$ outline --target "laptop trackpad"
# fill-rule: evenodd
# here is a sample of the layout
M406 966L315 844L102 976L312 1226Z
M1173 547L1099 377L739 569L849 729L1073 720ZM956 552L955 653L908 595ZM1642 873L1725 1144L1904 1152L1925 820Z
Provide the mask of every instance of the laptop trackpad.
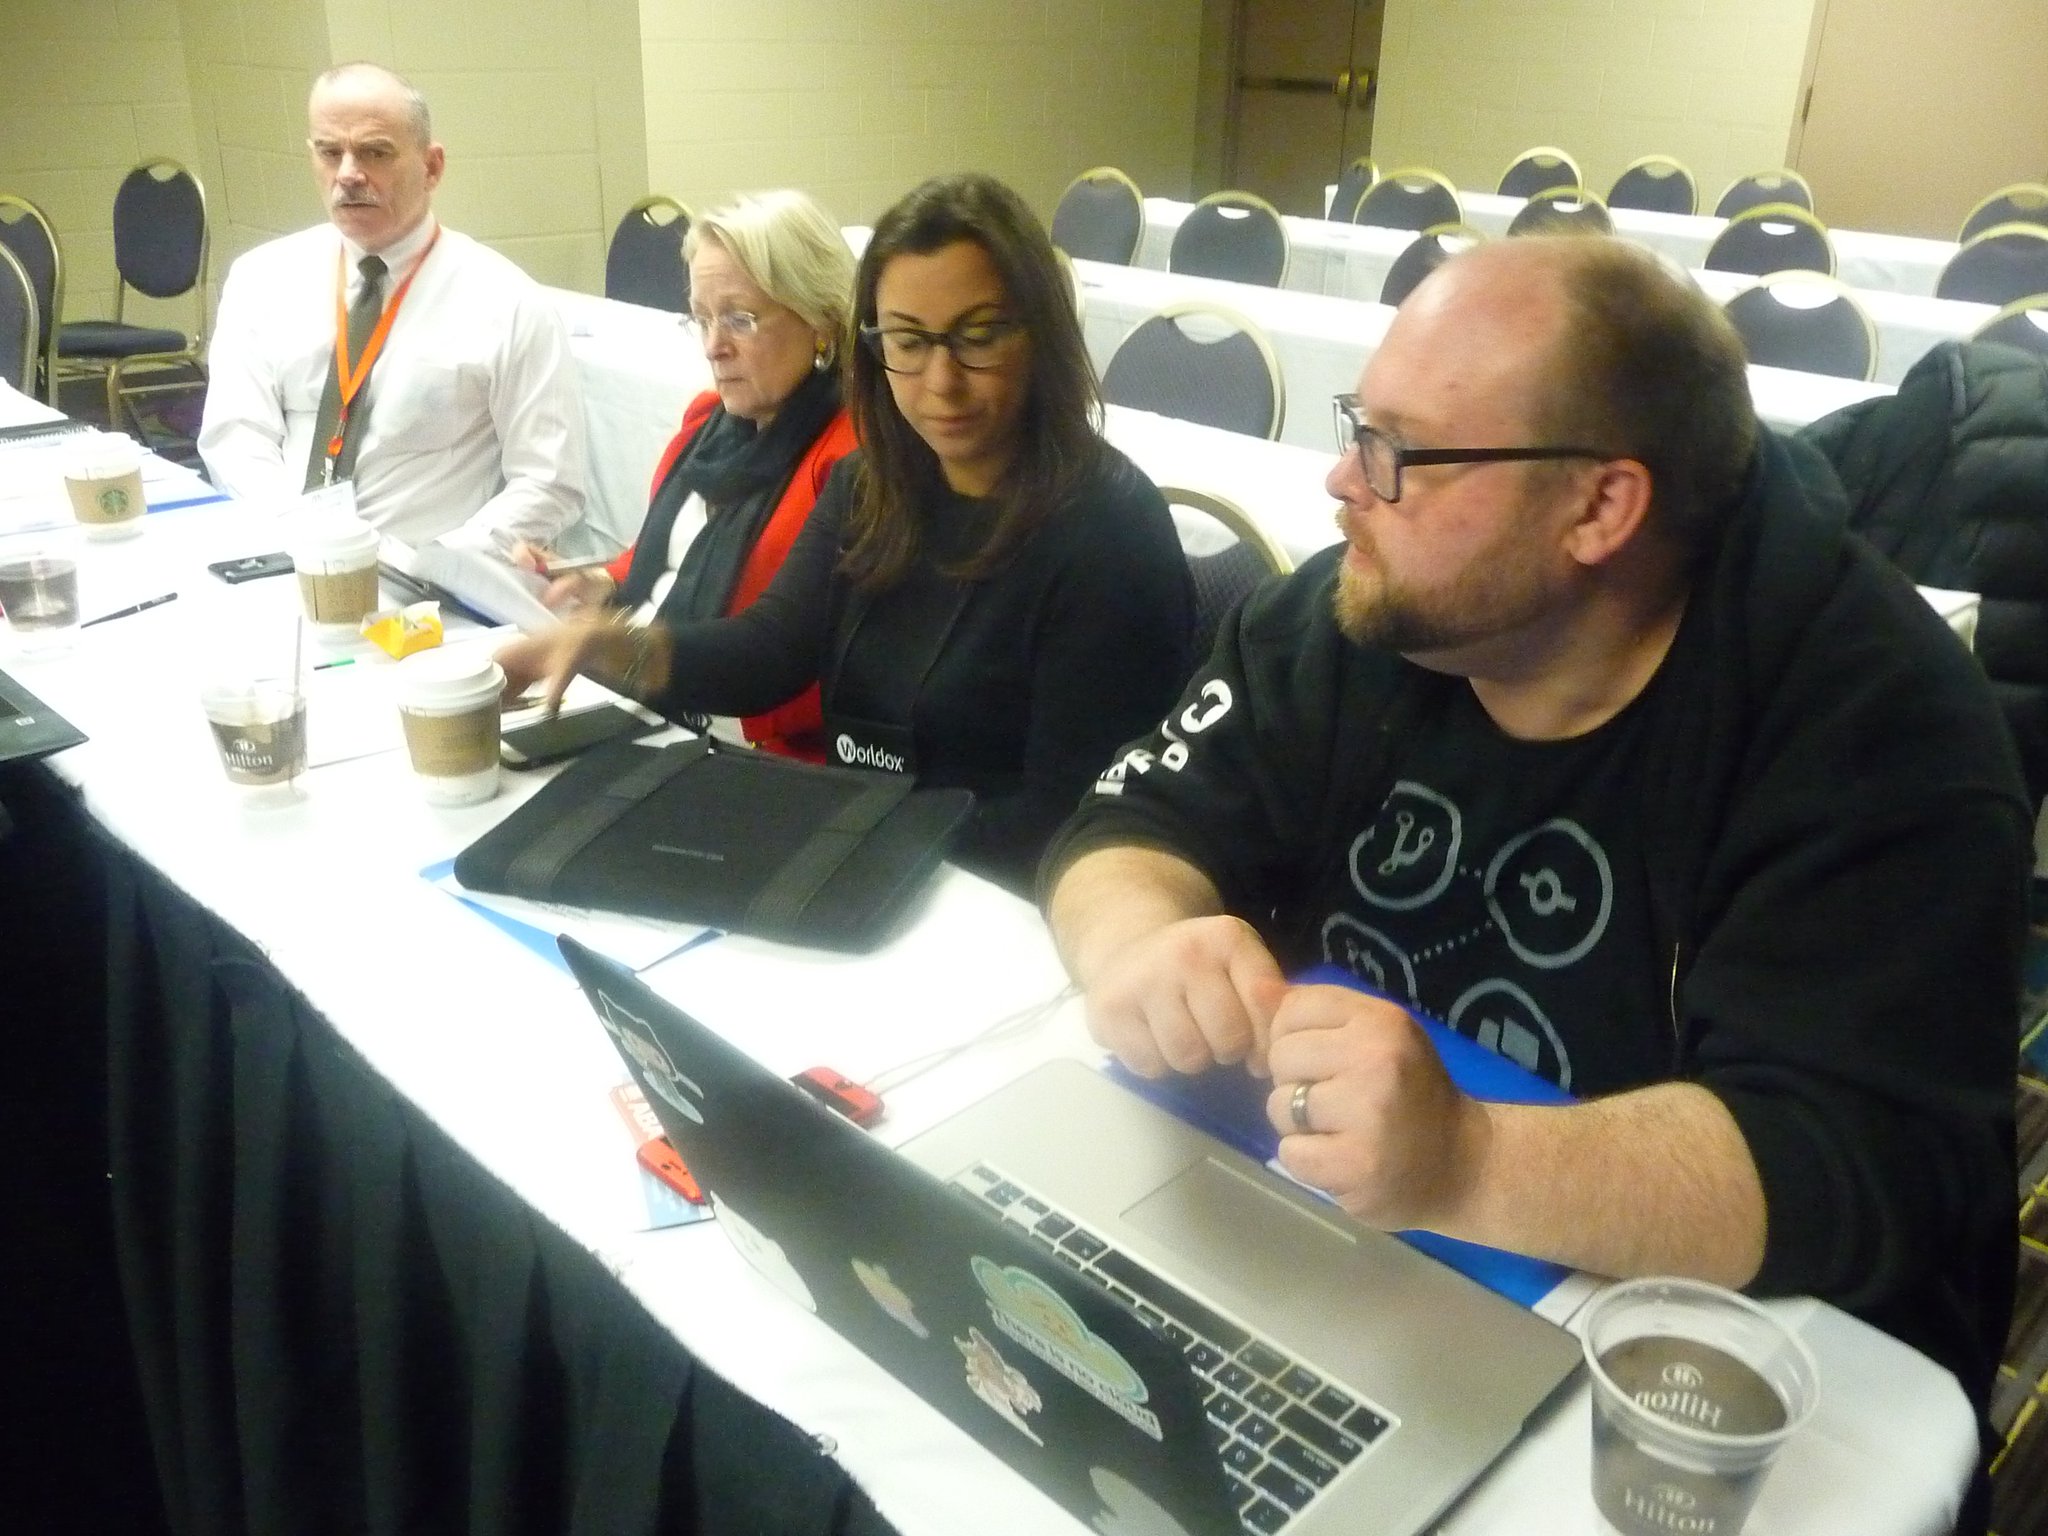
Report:
M1305 1266L1339 1267L1355 1261L1358 1234L1215 1159L1203 1158L1124 1212L1125 1224L1197 1262L1201 1269L1262 1294L1287 1294L1299 1280Z

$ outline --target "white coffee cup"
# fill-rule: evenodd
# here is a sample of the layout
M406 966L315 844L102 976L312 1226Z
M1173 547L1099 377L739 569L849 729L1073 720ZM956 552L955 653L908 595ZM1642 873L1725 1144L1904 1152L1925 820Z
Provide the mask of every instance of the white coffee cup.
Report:
M429 804L464 805L486 801L497 793L500 772L499 745L500 700L505 681L503 671L488 653L471 648L439 648L407 658L395 670L395 693L411 762Z
M88 538L98 540L125 538L140 532L146 508L141 474L142 450L133 440L117 435L90 432L78 436L65 445L63 464L64 480L75 518Z
M317 638L332 641L354 638L359 632L361 620L379 607L378 559L379 539L374 529L357 519L328 512L301 518L287 535L287 551L293 558L306 617Z

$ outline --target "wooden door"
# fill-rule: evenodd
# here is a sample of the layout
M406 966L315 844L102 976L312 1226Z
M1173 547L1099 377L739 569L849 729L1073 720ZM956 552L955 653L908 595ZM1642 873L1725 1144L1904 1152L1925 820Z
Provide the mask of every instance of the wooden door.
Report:
M2048 91L2041 90L2040 67L2048 57L2048 5L2032 0L1819 0L1799 120L1794 123L1788 160L1813 184L1818 214L1831 225L1952 239L1966 214L1983 195L2014 181L2048 179Z
M1320 216L1324 190L1353 156L1370 153L1372 104L1376 89L1384 0L1240 0L1237 18L1233 129L1225 164L1229 186L1263 195L1284 213Z

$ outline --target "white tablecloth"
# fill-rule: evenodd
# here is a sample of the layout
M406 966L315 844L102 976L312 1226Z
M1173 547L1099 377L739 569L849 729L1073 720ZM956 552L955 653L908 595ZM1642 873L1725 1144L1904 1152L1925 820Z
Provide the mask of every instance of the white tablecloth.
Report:
M630 1147L605 1096L623 1074L612 1048L567 977L418 875L466 845L534 789L537 776L509 776L497 801L458 810L425 805L400 751L391 748L310 770L300 803L258 810L224 780L194 696L195 657L224 633L274 636L288 625L297 594L285 581L227 587L204 572L206 561L277 547L276 523L233 505L154 514L136 541L83 547L81 584L91 606L175 588L180 601L81 634L69 655L30 662L0 647L3 664L92 737L53 761L111 833L256 944L381 1075L538 1213L587 1249L706 1365L814 1433L831 1435L840 1458L906 1536L1023 1536L1082 1529L740 1263L712 1225L649 1233ZM965 1043L1022 1008L1056 999L1063 979L1041 922L1024 902L948 868L907 933L871 957L833 956L727 937L652 967L650 982L780 1071L825 1061L861 1079L947 1043ZM1953 1379L1910 1350L1826 1308L1794 1300L1779 1305L1821 1360L1822 1404L1766 1489L1750 1530L1772 1536L1821 1531L1928 1536L1945 1529L1975 1449L1970 1416ZM1588 1408L1582 1383L1480 1485L1443 1527L1460 1535L1584 1530ZM1088 1053L1071 1003L1038 1024L983 1041L891 1093L882 1132L893 1144L1052 1053ZM330 710L389 708L390 667L370 661L318 677L308 708L315 741ZM1175 429L1119 420L1145 459L1169 453ZM1305 478L1312 465L1260 445Z
M1842 247L1843 240L1897 242L1904 237L1844 235L1838 238L1840 277L1871 316L1879 337L1877 382L1896 385L1913 363L1939 341L1966 337L1995 313L1996 307L1932 298L1932 278L1923 287L1901 288L1895 284L1857 281L1875 270L1869 263L1852 264ZM1414 238L1410 232L1287 216L1291 254L1284 287L1302 292L1377 302L1392 263ZM1620 210L1615 213L1617 231L1672 255L1686 265L1707 295L1721 304L1754 280L1742 275L1702 270L1706 245L1663 228L1668 225L1723 224L1719 221ZM1146 227L1136 265L1164 273L1172 235L1193 205L1166 199L1146 199ZM1508 209L1506 216L1471 219L1473 227L1498 235L1522 200L1488 195L1479 200L1482 210ZM1914 246L1940 242L1910 241Z
M1074 265L1083 294L1085 338L1098 371L1105 369L1117 345L1150 314L1176 300L1200 298L1225 305L1259 324L1279 359L1286 395L1286 411L1280 436L1285 442L1318 448L1332 445L1330 397L1354 389L1365 364L1385 334L1394 312L1387 306L1323 294L1226 282L1142 268L1077 260ZM1752 394L1759 414L1768 424L1789 431L1849 403L1891 392L1890 386L1782 370L1751 367Z

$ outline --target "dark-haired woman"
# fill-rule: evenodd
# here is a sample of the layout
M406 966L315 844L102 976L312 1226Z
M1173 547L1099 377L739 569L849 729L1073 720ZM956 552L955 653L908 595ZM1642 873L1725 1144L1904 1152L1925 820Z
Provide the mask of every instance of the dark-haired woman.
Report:
M744 614L676 628L584 622L516 642L500 654L513 689L546 676L556 693L578 669L621 680L665 714L757 712L819 681L829 759L913 774L922 785L973 789L978 806L954 856L966 866L1022 891L1049 836L1123 741L1156 724L1187 677L1192 604L1186 565L1158 490L1095 431L1096 390L1067 285L1042 226L1009 188L983 175L927 181L878 221L857 272L848 404L863 448L839 465L776 579Z

